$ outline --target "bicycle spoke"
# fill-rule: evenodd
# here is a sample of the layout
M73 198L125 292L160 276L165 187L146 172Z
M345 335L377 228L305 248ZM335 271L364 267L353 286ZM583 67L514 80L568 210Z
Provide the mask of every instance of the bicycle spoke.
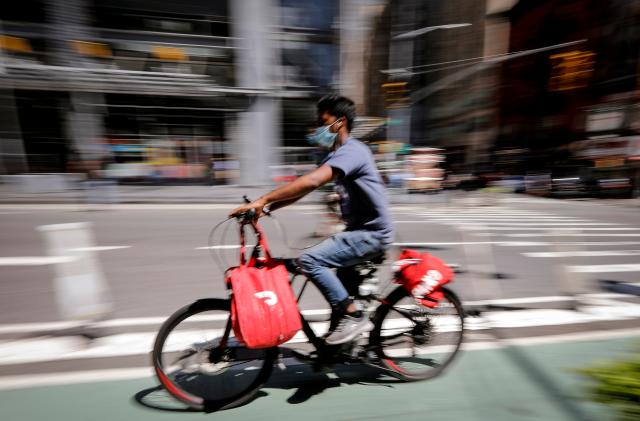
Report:
M415 304L411 298L400 290L392 295L391 304L378 322L377 333L374 338L379 345L378 354L381 358L382 363L404 379L413 380L428 378L440 372L449 362L457 352L461 342L463 325L462 310L459 305L449 301L446 295L435 308L428 308Z
M158 378L170 394L196 409L202 409L204 404L213 406L228 405L253 393L266 379L271 371L275 351L271 349L248 349L234 337L230 324L220 327L219 322L201 329L203 321L215 321L228 320L229 310L228 301L211 299L195 303L177 312L173 322L164 325L154 348L154 366L160 371ZM225 317L221 318L221 312Z

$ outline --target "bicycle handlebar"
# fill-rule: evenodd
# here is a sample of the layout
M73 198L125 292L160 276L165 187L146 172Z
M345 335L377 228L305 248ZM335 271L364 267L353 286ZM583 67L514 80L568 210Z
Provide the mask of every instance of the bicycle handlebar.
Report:
M255 209L252 209L247 212L246 212L236 215L236 218L238 221L243 223L250 222L254 219L255 219L256 213ZM250 200L246 195L243 195L243 201L248 204L252 202L251 198ZM271 216L271 212L267 209L263 208L262 212L263 212L264 215Z

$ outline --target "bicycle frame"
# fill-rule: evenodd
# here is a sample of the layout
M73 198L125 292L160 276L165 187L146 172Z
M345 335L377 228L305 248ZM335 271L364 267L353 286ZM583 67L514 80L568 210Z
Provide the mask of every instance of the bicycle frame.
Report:
M302 330L306 336L309 342L315 349L319 355L322 355L326 358L319 358L318 363L321 364L328 361L338 353L338 351L342 349L345 344L335 345L327 345L324 341L324 339L318 336L313 329L309 321L305 319L304 315L300 311L300 315L302 324ZM298 303L311 280L305 277L304 283L296 299ZM385 301L379 297L372 295L371 298L381 303ZM294 274L290 281L291 285L298 274Z

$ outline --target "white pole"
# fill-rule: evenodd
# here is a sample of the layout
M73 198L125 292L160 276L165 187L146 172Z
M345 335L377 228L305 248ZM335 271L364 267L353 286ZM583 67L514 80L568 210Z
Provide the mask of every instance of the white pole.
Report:
M588 280L585 274L574 272L570 270L570 261L571 257L565 257L560 259L560 264L556 265L555 271L558 283L558 287L561 293L569 296L573 299L570 305L571 309L577 310L582 303L580 297L585 291ZM559 233L556 231L549 231L549 235L553 238L552 249L553 252L562 253L573 251L582 251L585 249L578 245L569 245L568 238L581 238L575 236L580 234L581 230L570 230Z
M38 226L37 230L43 233L46 243L49 256L56 257L69 257L55 266L54 290L59 314L63 320L88 321L101 319L108 315L112 309L108 284L104 277L98 260L91 248L94 245L90 222Z
M482 301L485 300L493 300L503 298L503 293L500 285L496 278L497 274L492 246L490 244L489 229L485 226L481 225L471 226L472 230L461 227L460 230L463 246L465 258L466 268L471 278L471 286L474 296L474 300ZM478 232L482 232L486 234L482 242L478 242L475 236Z

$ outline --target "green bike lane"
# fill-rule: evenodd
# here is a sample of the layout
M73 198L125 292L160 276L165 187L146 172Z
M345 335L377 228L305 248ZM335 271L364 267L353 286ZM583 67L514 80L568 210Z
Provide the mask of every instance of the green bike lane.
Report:
M640 338L637 332L630 336L608 339L511 346L464 351L442 376L428 381L404 384L367 368L342 366L334 373L312 373L306 366L292 365L283 371L275 369L270 381L249 404L230 410L207 414L185 411L162 391L150 391L158 383L151 377L131 380L111 381L39 387L0 391L0 419L7 421L75 421L152 420L156 421L210 419L301 421L328 420L508 420L614 420L613 414L607 408L585 400L585 380L572 370L623 356ZM145 396L140 399L133 398L136 394Z

